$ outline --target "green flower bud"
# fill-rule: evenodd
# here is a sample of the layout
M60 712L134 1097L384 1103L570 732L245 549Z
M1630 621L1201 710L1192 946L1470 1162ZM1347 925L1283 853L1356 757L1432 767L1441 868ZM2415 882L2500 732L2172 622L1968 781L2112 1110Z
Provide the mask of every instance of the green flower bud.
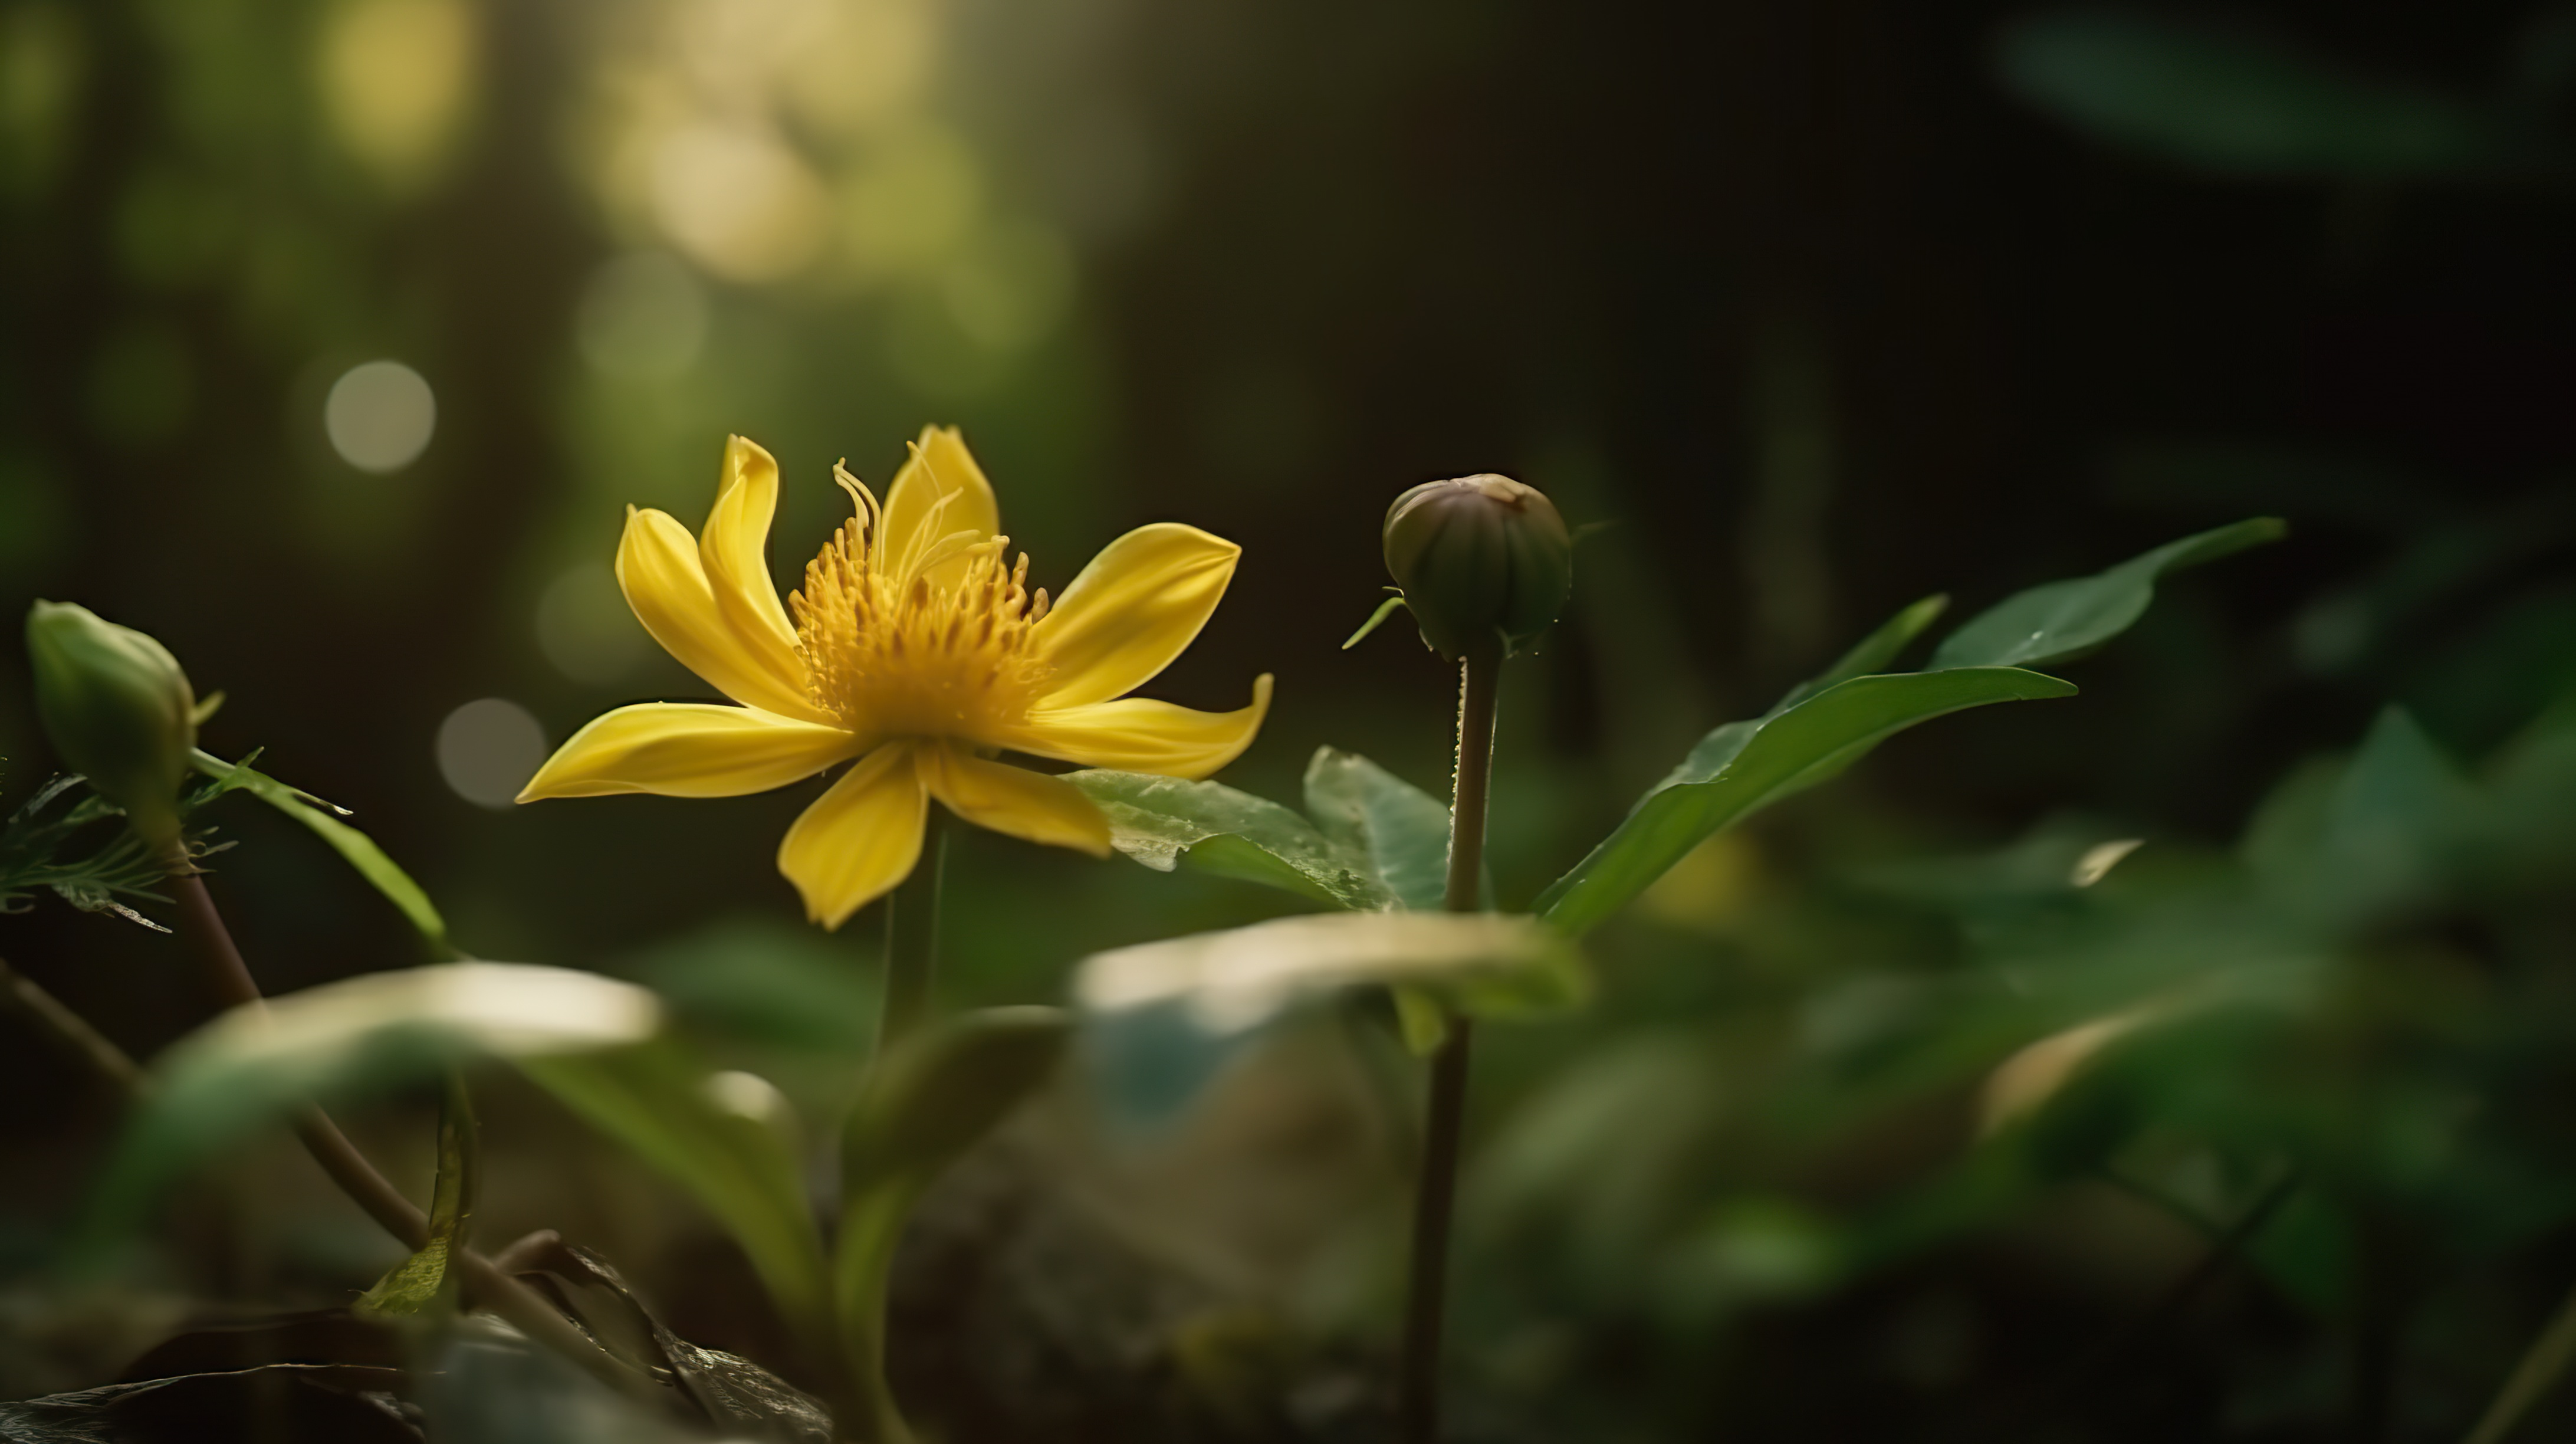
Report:
M80 605L37 601L30 611L26 632L38 713L59 757L109 800L124 809L137 833L157 847L176 843L180 828L176 799L195 744L195 698L189 680L175 658L154 637L105 621Z
M1482 474L1416 486L1399 496L1390 509L1383 530L1384 556L1427 645L1453 661L1497 638L1506 654L1522 650L1556 620L1571 592L1572 538L1555 506L1539 490L1500 475Z

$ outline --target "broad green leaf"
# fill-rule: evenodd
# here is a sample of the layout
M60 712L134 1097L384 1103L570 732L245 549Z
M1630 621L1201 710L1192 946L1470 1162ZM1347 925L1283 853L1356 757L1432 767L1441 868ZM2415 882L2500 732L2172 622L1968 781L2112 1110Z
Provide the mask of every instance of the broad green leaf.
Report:
M1111 824L1113 846L1132 859L1160 871L1171 871L1183 856L1202 870L1276 887L1343 908L1374 911L1392 900L1361 859L1338 847L1293 810L1218 783L1091 769L1064 775L1098 805Z
M2286 525L2277 518L2255 518L2180 539L2089 577L2052 582L2018 593L1969 621L1943 641L1926 670L1995 666L2040 667L2088 656L2132 625L2148 609L2159 577L2286 536Z
M1304 803L1319 832L1344 855L1363 858L1397 904L1410 910L1433 911L1442 908L1445 893L1450 821L1450 807L1364 757L1323 746L1314 755L1304 777Z
M1884 672L1902 651L1948 608L1947 594L1933 594L1908 606L1852 647L1825 672L1793 689L1767 714L1775 716L1830 687L1859 676Z
M1239 1047L1282 1017L1355 986L1386 985L1472 1017L1529 1016L1573 1006L1589 994L1589 978L1569 940L1531 917L1488 914L1396 912L1300 916L1094 954L1080 965L1073 990L1083 1017L1086 1057L1114 1110L1132 1122L1150 1124L1170 1118L1218 1072Z
M308 1103L360 1096L436 1077L480 1055L524 1059L630 1045L657 1034L664 1020L660 1002L643 988L591 973L525 964L473 962L435 965L346 979L226 1012L175 1044L154 1062L154 1085L130 1122L108 1168L89 1221L92 1239L111 1239L134 1225L153 1196L178 1177L270 1123L286 1119Z
M451 1073L442 1105L438 1139L438 1157L426 1243L361 1296L356 1304L362 1312L411 1316L423 1312L447 1291L450 1260L467 1245L473 1200L477 1191L479 1155L477 1131L471 1101L461 1077Z
M1997 55L2003 78L2023 99L2105 139L2193 166L2236 175L2390 178L2454 173L2497 165L2505 150L2496 126L2468 103L2418 84L2371 75L2283 42L2230 26L2129 10L2087 6L2042 13L2006 28Z
M826 1319L824 1251L807 1198L793 1109L775 1088L752 1073L711 1071L675 1039L662 1037L615 1049L518 1059L521 1071L638 1158L685 1187L720 1221L744 1251L788 1322L798 1328L820 1326Z
M1537 912L1570 934L1586 931L1635 897L1704 839L1771 803L1839 773L1891 735L1934 717L1991 703L2073 696L2073 685L2037 673L2005 667L1960 667L1942 671L1858 677L1843 681L1771 718L1728 724L1711 732L1676 771L1641 799L1617 830L1540 897Z
M435 950L453 954L443 919L423 889L365 833L333 816L317 799L249 767L247 761L231 764L198 748L191 759L199 772L216 779L226 789L245 789L315 833L390 902L395 905Z

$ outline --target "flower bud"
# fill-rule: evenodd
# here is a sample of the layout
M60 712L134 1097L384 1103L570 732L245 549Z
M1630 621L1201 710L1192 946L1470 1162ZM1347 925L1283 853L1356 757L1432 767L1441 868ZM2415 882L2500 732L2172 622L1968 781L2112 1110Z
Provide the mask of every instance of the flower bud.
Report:
M100 794L124 809L138 834L154 846L172 845L179 836L177 793L190 767L195 734L193 689L176 659L153 637L106 621L79 605L38 600L30 611L26 632L38 713L57 754L67 767L84 775Z
M1384 556L1427 645L1453 661L1497 639L1506 654L1522 650L1557 619L1571 588L1572 552L1570 534L1554 505L1539 490L1500 475L1482 474L1416 486L1399 496L1390 509L1383 530Z

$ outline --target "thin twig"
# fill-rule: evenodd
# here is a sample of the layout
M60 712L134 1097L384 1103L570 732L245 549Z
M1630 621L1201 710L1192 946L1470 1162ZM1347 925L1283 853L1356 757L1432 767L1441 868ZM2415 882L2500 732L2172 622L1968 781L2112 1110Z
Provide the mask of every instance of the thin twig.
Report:
M624 1394L662 1408L673 1407L675 1393L615 1359L558 1310L482 1256L467 1249L456 1256L466 1296L505 1320L533 1341L560 1354L597 1379ZM304 1109L295 1127L299 1139L332 1181L395 1239L416 1252L428 1242L428 1217L375 1168L320 1107ZM183 918L181 932L189 939L205 971L229 1007L265 1008L265 1000L195 868L183 862L169 877Z
M2576 1292L2572 1292L2529 1346L2463 1444L2501 1444L2530 1410L2542 1400L2576 1359Z
M0 994L106 1079L130 1095L140 1094L147 1085L146 1075L128 1054L44 988L0 959Z

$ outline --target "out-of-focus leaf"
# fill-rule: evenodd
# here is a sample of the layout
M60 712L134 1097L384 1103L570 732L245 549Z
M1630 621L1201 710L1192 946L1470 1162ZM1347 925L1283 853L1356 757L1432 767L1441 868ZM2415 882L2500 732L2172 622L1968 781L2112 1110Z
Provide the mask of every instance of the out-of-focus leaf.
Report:
M876 1035L880 993L871 971L852 956L846 942L768 915L750 914L718 921L698 932L654 946L621 971L652 988L682 1020L756 1042L850 1058L865 1057Z
M2438 891L2449 851L2461 844L2476 791L2402 708L2383 710L2356 754L2338 771L2308 773L2304 784L2287 789L2261 812L2247 839L2246 858L2272 897L2299 915L2328 926L2352 925L2421 904Z
M1071 1033L1071 1017L1061 1009L1042 1007L1006 1007L969 1012L944 1020L900 1041L875 1065L844 1132L843 1168L853 1188L896 1176L925 1177L964 1152L1031 1094L1059 1065Z
M1901 652L1945 611L1950 599L1946 594L1934 594L1909 605L1853 646L1826 671L1791 690L1768 714L1775 716L1833 686L1857 677L1884 672Z
M807 1198L797 1133L790 1105L768 1083L749 1073L711 1071L676 1040L663 1037L616 1049L517 1059L521 1071L639 1158L689 1190L723 1224L752 1263L786 1320L800 1330L827 1322L824 1251Z
M2003 79L2023 100L2101 138L2194 167L2236 175L2378 178L2421 177L2495 168L2506 152L2497 127L2473 106L2423 85L2363 73L2282 41L2224 26L2125 8L2085 6L2034 15L2003 30L1997 57Z
M432 1078L480 1055L522 1059L634 1044L655 1035L663 1021L662 1005L645 989L590 973L532 965L472 961L354 977L227 1012L173 1045L154 1065L155 1086L124 1132L87 1221L94 1239L114 1237L135 1224L151 1197L174 1178L254 1131L312 1101L348 1097Z
M437 1167L428 1219L429 1235L424 1245L361 1296L357 1306L363 1311L394 1315L420 1314L447 1292L451 1258L468 1243L472 1204L476 1190L479 1147L471 1100L460 1077L451 1074L441 1110Z
M1989 1136L2036 1116L2092 1058L2156 1016L2154 1008L2133 1008L2078 1024L2026 1045L1995 1068L1987 1080L1980 1099L1981 1130Z
M1361 859L1337 847L1294 810L1216 783L1091 769L1064 775L1098 805L1111 824L1113 846L1132 859L1160 871L1171 871L1183 856L1202 870L1276 887L1343 908L1368 911L1388 906L1392 898Z
M2135 623L2152 601L2155 584L2163 575L2282 538L2287 526L2277 518L2254 518L2180 539L2089 577L2051 582L2016 594L1965 623L1940 644L1927 670L1983 666L2041 667L2081 658L2099 649Z
M423 889L365 833L333 816L318 800L242 763L230 763L198 748L191 759L199 772L216 779L223 788L247 790L316 834L405 916L432 948L443 954L453 954L443 919Z
M2077 689L2062 680L2011 667L1957 667L1941 671L1857 677L1837 684L1782 713L1759 721L1730 723L1711 732L1676 771L1645 796L1618 829L1539 898L1538 914L1567 932L1580 934L1634 898L1702 840L1772 802L1834 776L1891 735L1931 718L1990 703L2072 696Z
M1634 1288L1634 1252L1650 1243L1690 1159L1700 1153L1730 1109L1743 1106L1727 1095L1725 1071L1707 1036L1693 1030L1641 1030L1624 1036L1620 1046L1579 1058L1520 1100L1498 1121L1490 1141L1479 1150L1464 1197L1470 1201L1469 1225L1488 1237L1509 1236L1555 1219L1568 1231L1580 1265L1574 1287Z
M1322 746L1314 755L1304 777L1304 804L1321 835L1348 855L1362 856L1396 902L1408 910L1433 911L1444 905L1451 810L1446 805L1365 757Z
M1308 915L1093 954L1080 966L1073 991L1083 1015L1085 1055L1112 1106L1129 1121L1146 1125L1172 1117L1254 1034L1285 1015L1354 986L1393 985L1472 1017L1526 1016L1569 1007L1588 995L1588 976L1568 939L1525 915L1405 913Z

